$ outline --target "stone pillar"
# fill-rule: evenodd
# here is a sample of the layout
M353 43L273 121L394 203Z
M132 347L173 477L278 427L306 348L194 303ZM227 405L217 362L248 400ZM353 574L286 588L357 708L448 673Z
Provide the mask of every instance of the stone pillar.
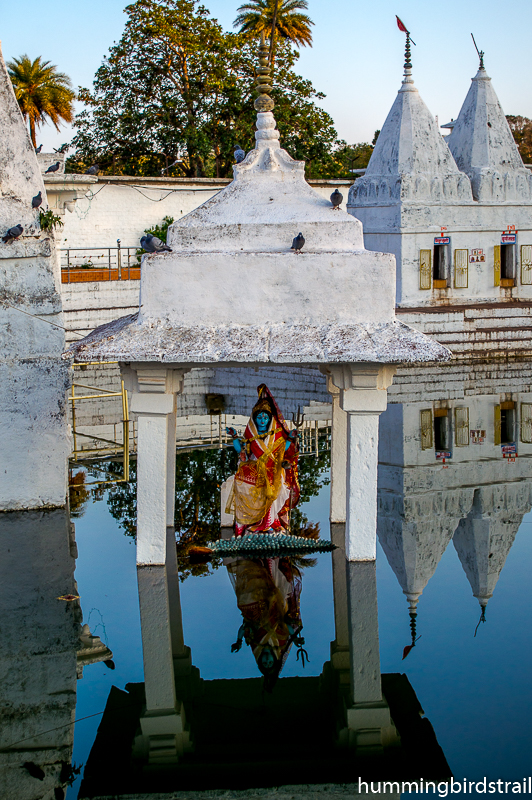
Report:
M348 745L357 747L357 751L380 752L382 748L397 741L397 732L391 720L388 705L382 694L380 664L376 575L376 561L347 562L347 585L350 668L351 703L347 710Z
M386 365L361 363L344 366L328 365L327 370L333 384L340 389L340 406L347 415L346 538L346 555L349 560L374 560L376 556L378 435L379 416L387 407L387 387L391 384L396 368Z
M139 565L137 569L143 652L146 709L140 721L142 734L137 745L143 747L151 763L174 763L184 751L190 748L190 739L182 702L176 697L171 619L167 576L165 565Z
M331 541L337 548L332 553L333 590L335 629L335 639L331 644L331 661L333 668L340 673L340 681L343 685L346 681L350 670L349 653L349 636L346 561L344 552L345 536L345 523L331 523Z
M137 496L137 564L167 564L167 528L170 519L172 525L175 480L175 446L170 443L175 440L175 394L182 391L184 371L162 368L158 365L149 366L131 365L131 369L122 369L129 388L133 389L131 401L131 410L138 415ZM169 457L169 451L172 447L174 451L173 459Z
M331 480L330 503L330 523L346 523L346 476L347 454L347 414L340 406L340 390L333 382L331 376L328 376L327 383L328 390L332 396L332 420L331 443Z
M167 467L166 486L167 490L166 497L166 525L174 527L175 503L176 462L176 396L174 393L173 398L174 406L172 412L168 415L167 440Z

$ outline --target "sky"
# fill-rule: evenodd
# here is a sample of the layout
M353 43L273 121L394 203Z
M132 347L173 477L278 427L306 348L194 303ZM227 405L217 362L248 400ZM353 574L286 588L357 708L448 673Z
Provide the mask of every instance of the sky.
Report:
M426 104L442 125L457 115L479 64L470 34L474 33L478 46L485 51L485 64L505 113L532 117L532 50L529 39L532 22L532 5L529 0L515 0L509 7L492 0L481 3L470 0L448 0L444 3L430 3L419 0L381 0L363 5L352 0L309 0L308 12L314 23L312 48L303 48L296 69L327 97L319 103L334 119L339 136L349 143L371 141L375 130L381 128L401 82L405 35L396 28L395 13L401 17L416 43L412 55L414 80ZM74 87L91 85L95 72L112 44L120 38L125 22L125 0L92 0L89 6L80 0L17 0L17 24L0 28L3 54L6 60L27 53L32 59L40 55L71 77ZM240 0L205 0L205 5L227 30L231 30ZM72 132L65 126L58 134L53 126L42 128L38 139L47 151L70 139Z

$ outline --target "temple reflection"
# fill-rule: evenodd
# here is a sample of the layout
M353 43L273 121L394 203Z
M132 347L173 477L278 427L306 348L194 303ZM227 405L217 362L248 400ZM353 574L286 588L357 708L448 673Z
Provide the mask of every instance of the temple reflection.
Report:
M76 673L81 615L74 577L76 546L67 508L48 511L13 512L0 515L0 624L2 639L0 658L0 705L2 724L0 728L0 797L22 800L54 796L54 790L63 791L70 776L76 702Z
M446 779L451 773L435 735L405 674L381 675L380 665L375 562L346 562L344 525L335 525L331 534L341 545L332 555L335 626L335 637L331 645L331 660L323 664L320 675L305 675L302 664L298 677L283 677L281 669L291 649L303 649L299 596L305 579L304 565L293 558L226 558L224 564L229 576L227 591L233 590L243 620L233 651L245 642L252 648L257 665L257 678L204 680L193 663L193 653L186 647L180 612L179 587L170 546L168 566L137 566L145 678L144 684L127 684L126 691L112 690L86 769L79 797L101 797L114 793L180 790L246 789L294 784L356 783L359 776ZM272 671L262 662L267 651L275 664ZM208 608L196 613L197 625Z
M412 369L399 372L397 384L390 392L390 402L380 421L378 492L378 539L405 595L414 632L420 598L451 540L472 590L484 614L524 516L532 507L531 461L532 455L530 365L477 365L474 371L462 366L435 368L431 376Z

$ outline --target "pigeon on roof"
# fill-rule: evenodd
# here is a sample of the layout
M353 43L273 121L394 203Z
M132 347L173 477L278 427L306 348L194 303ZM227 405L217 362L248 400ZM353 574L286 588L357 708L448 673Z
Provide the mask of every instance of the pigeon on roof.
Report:
M8 230L6 234L2 238L3 243L9 243L15 240L22 234L23 230L23 225L19 224Z
M293 240L291 248L292 249L297 253L299 253L303 247L305 243L305 239L300 231L299 234Z
M235 164L236 163L240 163L245 159L246 155L245 151L237 144L234 149Z
M331 194L330 199L332 204L333 210L339 209L340 206L343 200L343 196L338 189L334 189L336 190Z
M48 167L44 174L56 172L59 170L60 166L60 162L58 160L56 163Z
M150 253L167 251L168 252L172 252L171 248L160 240L159 238L151 234L148 234L140 238L140 243L142 247L145 251Z

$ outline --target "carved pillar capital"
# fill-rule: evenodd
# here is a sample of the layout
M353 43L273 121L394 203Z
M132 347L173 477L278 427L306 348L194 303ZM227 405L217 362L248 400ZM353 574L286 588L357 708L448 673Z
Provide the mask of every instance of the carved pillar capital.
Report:
M166 367L158 363L131 363L120 365L121 372L126 388L132 392L142 394L179 394L183 392L184 376L191 369L183 368L178 369Z
M327 365L319 369L328 376L328 389L333 396L339 392L341 408L350 413L380 413L386 409L387 401L387 389L391 384L397 368L393 365L370 363L354 363L356 364Z

